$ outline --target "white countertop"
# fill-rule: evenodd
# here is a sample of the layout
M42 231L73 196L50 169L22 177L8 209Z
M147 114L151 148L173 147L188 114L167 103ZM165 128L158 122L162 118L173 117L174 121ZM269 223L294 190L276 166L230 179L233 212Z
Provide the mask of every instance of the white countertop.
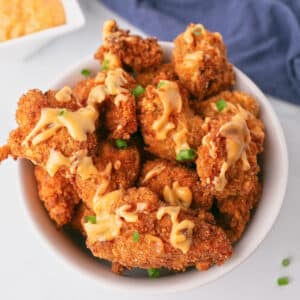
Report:
M206 286L186 292L168 295L168 299L227 299L234 300L273 299L299 299L300 291L300 136L300 107L295 106L271 99L283 127L288 145L290 165L288 187L282 211L272 231L254 254L242 265L226 276ZM88 300L101 299L141 299L141 295L137 295L115 294L111 291L102 289L96 284L65 268L41 245L36 237L32 232L24 216L19 204L22 200L19 188L16 164L11 159L0 166L1 196L0 228L1 244L0 267L0 299L29 299L33 300L50 299L84 299ZM0 137L1 145L5 142L8 131L15 127L14 114L17 100L21 94L30 88L37 87L44 90L54 77L82 57L94 52L99 45L101 36L100 30L104 20L111 18L117 18L121 25L132 28L129 24L125 22L93 0L84 1L80 1L85 14L87 24L82 30L61 38L44 48L27 61L20 63L0 62L0 99L1 104L0 115L1 124ZM291 280L290 285L283 287L278 287L275 280L282 275L290 276ZM287 256L292 258L290 267L285 268L281 267L281 260ZM159 296L142 296L143 299L161 298Z

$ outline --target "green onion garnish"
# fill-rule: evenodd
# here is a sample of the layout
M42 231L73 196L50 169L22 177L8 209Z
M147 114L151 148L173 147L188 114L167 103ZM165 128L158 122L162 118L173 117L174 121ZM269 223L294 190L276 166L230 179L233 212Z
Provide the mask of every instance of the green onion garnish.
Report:
M81 74L86 77L87 77L91 75L91 71L88 69L82 69Z
M282 277L277 279L277 283L279 286L288 285L289 283L289 278L287 277Z
M223 99L221 99L217 101L216 104L217 110L220 112L225 108L227 107L227 102Z
M196 24L193 30L193 34L197 36L201 35L204 29L202 25L201 24L197 24L197 26Z
M104 59L102 63L102 71L105 71L109 69L109 61L106 59Z
M85 222L88 223L88 222L94 224L96 224L97 220L96 222L96 216L89 215L91 216L87 215L89 216L85 216Z
M161 79L157 85L158 90L159 89L166 84L166 82L162 80Z
M160 274L159 270L154 268L151 268L147 270L148 272L148 276L151 278L158 278Z
M181 151L177 154L176 159L178 161L187 161L195 159L197 156L197 154L195 150L191 148L190 149L186 149L180 150Z
M142 95L145 91L145 89L140 85L138 85L132 90L132 94L136 97L138 97Z
M115 142L116 147L119 149L126 149L127 147L128 146L126 141L122 139L117 139Z
M286 258L282 260L282 266L286 267L289 266L290 262L290 259L288 258Z
M136 230L133 234L133 240L134 242L138 242L139 240L139 232L137 231Z
M58 114L59 116L63 116L65 114L66 110L65 109L61 109Z

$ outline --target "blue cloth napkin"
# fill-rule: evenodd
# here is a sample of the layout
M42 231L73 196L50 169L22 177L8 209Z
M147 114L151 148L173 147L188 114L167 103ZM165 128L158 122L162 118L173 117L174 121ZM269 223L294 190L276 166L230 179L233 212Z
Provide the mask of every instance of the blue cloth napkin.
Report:
M295 103L300 104L300 0L101 0L104 4L150 35L156 36L161 40L173 40L190 22L201 23L210 30L220 32L227 46L229 59L239 68L249 75L266 93Z

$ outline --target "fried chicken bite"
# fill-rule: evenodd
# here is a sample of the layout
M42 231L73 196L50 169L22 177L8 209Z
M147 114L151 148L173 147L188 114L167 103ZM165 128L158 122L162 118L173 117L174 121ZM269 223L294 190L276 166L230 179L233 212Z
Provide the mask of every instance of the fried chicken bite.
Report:
M58 91L50 91L43 93L38 90L31 90L21 97L17 107L16 117L18 128L11 132L9 138L7 145L11 156L15 158L25 158L37 165L45 167L52 149L57 150L65 156L69 157L77 151L84 149L89 152L93 152L96 145L96 137L94 133L98 117L98 113L96 109L91 107L81 108L74 97L70 88L66 87ZM74 120L79 124L78 126Z
M74 209L76 205L80 202L80 199L69 180L63 176L58 171L52 178L42 167L36 166L34 170L35 177L37 182L37 186L38 192L40 199L43 203L50 217L56 224L59 228L66 224L70 222L73 216Z
M164 206L159 200L158 196L147 188L140 187L127 190L118 190L106 195L95 202L96 224L86 223L85 228L87 235L87 246L92 252L94 256L111 261L127 268L137 267L142 268L165 268L177 271L183 271L190 266L195 266L200 270L206 269L215 264L221 265L232 255L232 248L223 230L215 225L211 214L194 210L182 209L177 206Z
M102 109L102 118L104 127L109 131L111 138L116 139L120 138L125 139L129 139L131 135L137 131L136 106L136 102L135 98L132 94L132 91L136 85L135 80L127 73L123 69L117 69L99 73L93 78L89 78L78 82L74 88L74 94L78 100L82 105L86 105L90 95L95 95L105 93L106 97Z
M110 20L104 23L102 35L103 35L103 43L97 51L95 57L102 65L102 69L112 69L122 67L126 69L128 67L138 72L144 69L160 64L162 60L163 55L161 47L160 47L156 38L145 38L135 35L131 35L129 31L120 29L115 20Z
M148 151L163 159L175 160L177 155L183 150L196 149L201 144L202 136L202 130L203 120L198 116L193 113L189 106L187 91L183 88L181 84L175 81L162 80L157 87L150 85L147 87L144 95L138 102L138 119L144 141Z
M174 67L172 63L165 63L158 65L148 69L146 69L136 74L135 78L138 83L145 87L151 84L152 85L156 86L160 81L161 80L177 80L178 78L175 72Z
M226 48L222 40L222 36L218 33L211 33L200 24L195 24L191 23L187 28L186 31L179 35L174 41L173 60L176 72L180 80L183 84L196 98L200 100L232 87L235 82L234 72L231 64L227 60Z
M86 206L91 209L93 206L93 199L96 194L103 194L121 188L125 189L133 186L138 176L140 169L140 157L138 149L133 143L129 143L128 147L124 149L119 149L114 145L112 141L105 141L100 144L96 155L92 159L93 165L90 165L88 170L89 176L84 176L84 174L77 174L74 180L74 183L77 191Z
M221 214L222 224L225 219L231 229L230 237L232 241L236 241L240 236L248 222L251 209L255 206L260 197L261 187L258 177L260 169L257 159L258 154L263 151L264 133L264 127L261 121L253 114L249 111L245 110L238 102L225 102L226 106L222 110L217 113L212 113L216 104L210 99L204 102L202 112L207 111L212 117L207 117L203 128L206 132L202 141L202 145L198 148L197 171L203 185L209 188L217 200L217 206ZM256 113L251 101L246 103L251 104L249 107ZM217 101L217 96L213 100Z
M200 208L206 210L210 210L212 203L212 196L209 190L202 186L200 182L197 174L195 171L177 163L160 159L155 159L155 160L144 163L139 180L138 185L147 187L154 192L169 205L180 206L186 208L192 207L195 208Z

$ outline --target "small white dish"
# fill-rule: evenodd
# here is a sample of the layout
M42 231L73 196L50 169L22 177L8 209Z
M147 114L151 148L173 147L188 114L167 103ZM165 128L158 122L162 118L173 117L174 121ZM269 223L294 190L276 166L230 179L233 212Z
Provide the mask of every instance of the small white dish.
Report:
M31 55L40 48L54 39L58 37L76 30L82 27L85 23L85 19L78 2L78 0L61 0L64 7L66 18L66 24L60 26L54 27L30 34L3 42L0 42L0 60L20 60L25 58Z
M249 257L262 242L273 225L279 213L284 197L288 174L288 155L284 135L278 119L270 103L258 87L241 71L235 68L237 81L235 88L248 93L255 97L261 106L261 117L266 126L266 136L264 156L263 174L264 186L261 200L242 238L234 248L234 255L224 265L214 267L207 271L201 272L194 270L169 276L161 277L155 280L139 276L140 272L133 277L114 275L106 263L99 263L99 259L92 258L89 254L73 242L71 238L62 232L57 231L38 198L32 163L21 159L19 164L21 187L22 185L23 198L21 202L30 223L40 239L49 250L66 265L92 280L97 284L112 291L132 292L136 294L158 294L176 292L195 288L213 281L221 277L237 267ZM99 69L99 63L88 56L60 76L49 88L57 89L67 85L73 86L78 80L83 79L80 71L85 68L90 69L96 73ZM161 42L165 54L165 58L169 60L173 44L166 42Z

